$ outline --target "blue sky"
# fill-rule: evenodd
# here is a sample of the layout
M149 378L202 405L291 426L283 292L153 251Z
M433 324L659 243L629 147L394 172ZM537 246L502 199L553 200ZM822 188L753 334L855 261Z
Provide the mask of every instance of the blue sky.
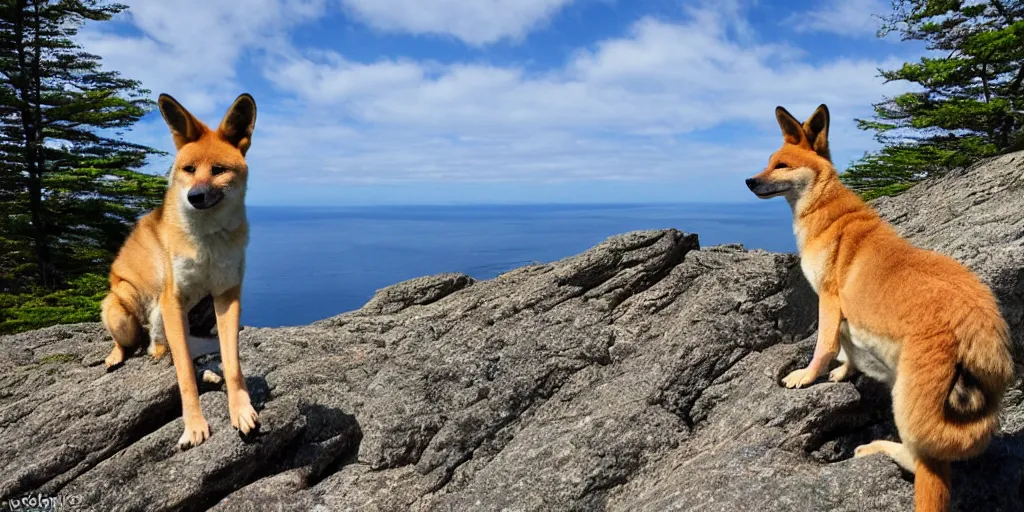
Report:
M213 126L239 92L254 94L260 111L250 154L250 204L322 205L473 203L731 202L753 200L742 180L760 170L781 140L772 110L781 103L801 119L824 101L831 109L833 154L838 168L876 146L870 134L855 130L854 118L870 115L870 103L905 90L906 84L883 84L876 71L922 55L919 45L875 37L879 14L890 8L886 0L228 0L126 1L131 10L114 22L87 26L79 36L84 48L103 57L105 65L140 81L154 93L168 92ZM127 135L130 139L171 151L170 136L158 113L153 113ZM171 161L166 157L150 163L154 172L162 172Z

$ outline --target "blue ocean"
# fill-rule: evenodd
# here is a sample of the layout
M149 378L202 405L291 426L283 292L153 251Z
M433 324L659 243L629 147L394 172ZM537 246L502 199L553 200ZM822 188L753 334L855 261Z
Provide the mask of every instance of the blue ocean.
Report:
M790 210L783 200L736 204L616 205L513 205L314 207L248 207L251 235L243 293L243 324L252 326L271 327L303 324L362 307L378 289L410 278L445 272L459 272L484 280L525 264L554 261L580 252L613 235L635 230L672 228L699 234L702 246L730 243L780 252L795 252Z

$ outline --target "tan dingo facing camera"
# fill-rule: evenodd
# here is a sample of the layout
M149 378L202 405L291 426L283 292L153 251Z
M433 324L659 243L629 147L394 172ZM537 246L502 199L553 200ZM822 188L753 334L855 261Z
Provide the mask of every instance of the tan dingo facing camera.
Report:
M200 407L194 368L187 340L188 328L186 314L202 297L213 294L231 424L245 435L258 426L258 416L251 404L238 358L238 341L241 287L244 272L248 230L244 203L247 179L246 155L255 124L256 104L249 94L238 96L216 131L209 128L168 95L159 96L158 106L171 131L177 151L163 205L141 218L119 252L110 272L111 290L102 305L102 320L114 339L114 348L106 360L107 369L117 368L140 343L143 325L149 328L149 353L158 360L170 348L182 401L184 432L177 443L183 450L198 445L211 435Z
M976 456L986 448L997 425L997 413L1013 372L1008 329L990 289L966 268L948 256L912 246L856 194L844 186L831 162L828 143L829 113L823 104L802 124L780 106L775 113L784 136L784 145L769 158L768 168L745 182L759 198L785 197L791 206L803 273L819 296L817 342L810 365L789 374L783 381L788 388L806 387L828 371L829 363L838 355L843 364L829 373L829 380L841 381L857 370L891 385L894 417L903 444L879 440L857 448L856 457L883 452L915 476L915 507L918 512L946 511L949 507L950 461Z

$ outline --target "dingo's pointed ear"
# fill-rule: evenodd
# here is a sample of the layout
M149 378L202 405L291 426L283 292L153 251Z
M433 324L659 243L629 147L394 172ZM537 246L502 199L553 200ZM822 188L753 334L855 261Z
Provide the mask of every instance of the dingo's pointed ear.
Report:
M811 148L820 156L831 161L828 140L828 136L830 117L828 109L825 104L821 104L810 117L803 124L803 128Z
M256 118L257 109L253 97L247 93L242 93L235 101L228 110L218 130L225 140L237 147L244 156L250 146Z
M171 130L175 145L179 149L186 144L198 140L205 131L205 126L183 107L179 102L169 95L161 94L158 99L158 107L165 121Z
M806 145L807 138L802 126L799 121L782 106L776 107L776 116L780 127L783 133L785 142L796 145Z

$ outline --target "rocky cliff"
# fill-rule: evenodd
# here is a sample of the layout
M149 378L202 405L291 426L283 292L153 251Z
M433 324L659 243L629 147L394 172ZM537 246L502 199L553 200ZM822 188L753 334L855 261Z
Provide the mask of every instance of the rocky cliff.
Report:
M244 329L241 334L243 367L264 425L259 436L244 441L229 428L224 389L208 383L200 399L214 436L186 453L174 447L182 427L177 389L170 363L134 358L119 370L106 374L101 363L111 344L99 324L70 324L0 339L0 497L58 496L84 510L338 511L343 510L496 510L903 511L912 509L912 480L883 456L851 459L853 447L875 438L895 436L886 389L866 378L790 391L779 386L780 377L809 360L817 301L800 274L795 256L726 246L700 248L697 235L669 230L617 235L583 254L552 263L521 268L481 283L461 274L418 278L380 291L364 308L300 328ZM1024 347L1024 155L1015 153L919 186L898 198L879 201L876 206L916 243L951 254L972 267L997 289L1018 345ZM957 511L1024 511L1024 406L1019 388L1006 401L1002 432L983 457L954 465L954 497ZM216 359L208 356L197 364L216 370Z

